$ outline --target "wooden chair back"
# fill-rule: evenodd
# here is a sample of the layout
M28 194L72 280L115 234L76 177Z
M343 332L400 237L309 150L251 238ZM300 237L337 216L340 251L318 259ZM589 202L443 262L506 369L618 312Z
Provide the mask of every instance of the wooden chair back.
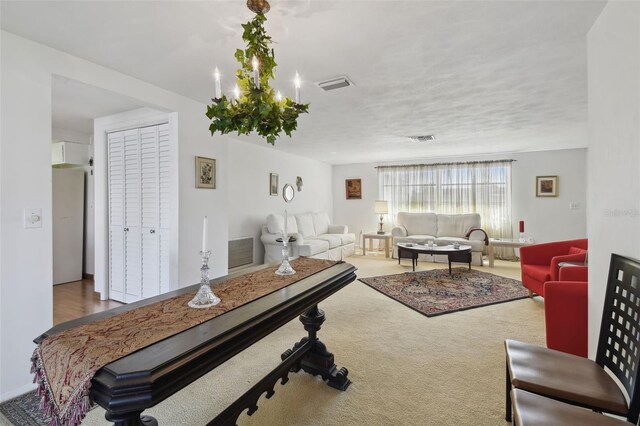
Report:
M610 370L622 384L626 390L630 401L627 419L635 425L638 421L640 410L640 387L638 381L638 375L640 363L640 261L618 255L613 253L611 259L604 306L596 357L596 363Z

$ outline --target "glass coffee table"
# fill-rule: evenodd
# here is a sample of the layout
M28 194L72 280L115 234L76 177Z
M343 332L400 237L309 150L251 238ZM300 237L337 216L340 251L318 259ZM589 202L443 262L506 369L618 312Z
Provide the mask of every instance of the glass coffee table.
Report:
M434 246L436 245L430 247L426 245L414 243L398 243L398 262L400 265L400 260L403 258L412 260L412 266L414 273L419 254L447 255L449 266L449 272L451 276L451 266L452 262L467 263L470 271L471 267L471 251L472 247L469 245L460 245L456 248L454 245Z

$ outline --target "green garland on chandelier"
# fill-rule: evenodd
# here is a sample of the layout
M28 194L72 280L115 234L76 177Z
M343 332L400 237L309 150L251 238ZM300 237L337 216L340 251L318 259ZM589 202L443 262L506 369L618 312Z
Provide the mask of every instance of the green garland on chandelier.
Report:
M239 100L230 100L224 95L220 98L212 98L212 104L207 106L206 116L213 121L209 127L212 135L216 132L227 134L231 132L248 135L254 130L269 143L274 145L282 130L290 137L292 132L297 129L297 120L300 114L308 112L309 104L300 104L288 97L284 97L280 100L276 99L275 92L269 85L269 80L275 79L274 70L276 66L273 49L268 47L272 43L271 37L267 35L263 25L266 20L264 13L257 13L254 19L242 25L244 30L242 37L247 44L246 50L237 49L234 56L241 66L236 72L237 82L240 92ZM255 55L259 63L259 89L254 83L252 61Z

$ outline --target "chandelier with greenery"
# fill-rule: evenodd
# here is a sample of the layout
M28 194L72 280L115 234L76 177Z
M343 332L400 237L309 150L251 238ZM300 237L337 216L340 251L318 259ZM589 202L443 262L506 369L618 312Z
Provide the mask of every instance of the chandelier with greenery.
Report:
M241 66L236 73L236 85L234 89L234 97L231 99L221 93L220 86L220 74L217 67L214 74L215 80L215 97L207 108L206 116L213 121L209 127L212 135L216 132L223 134L233 133L249 135L253 130L273 146L282 131L289 136L297 127L297 121L300 114L308 112L309 104L300 104L300 79L297 73L295 80L295 100L288 97L283 97L270 86L269 81L275 78L274 72L276 65L273 49L268 46L272 43L263 26L266 21L265 13L269 11L269 3L265 0L247 0L247 7L257 14L252 20L242 25L243 31L242 39L248 44L245 50L237 49L234 56Z

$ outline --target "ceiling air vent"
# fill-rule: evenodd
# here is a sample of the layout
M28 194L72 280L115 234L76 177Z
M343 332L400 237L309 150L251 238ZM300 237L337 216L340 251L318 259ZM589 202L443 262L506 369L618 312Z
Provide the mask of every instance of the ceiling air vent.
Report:
M337 89L345 87L353 86L355 84L346 76L340 76L333 78L322 81L316 82L316 85L324 91L328 91Z
M414 142L435 142L436 140L435 135L425 135L421 136L408 136L408 140L409 139Z

